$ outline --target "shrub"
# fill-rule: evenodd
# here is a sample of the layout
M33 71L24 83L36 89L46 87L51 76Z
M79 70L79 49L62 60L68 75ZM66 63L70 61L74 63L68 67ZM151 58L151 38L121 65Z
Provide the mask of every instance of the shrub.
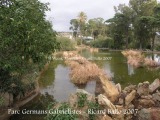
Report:
M47 115L46 120L76 120L77 119L77 115L72 112L70 113L63 114L63 113L49 114ZM63 112L64 110L64 112L70 110L72 111L73 110L68 103L63 103L57 108L53 108L53 104L49 105L48 110L49 108L49 110L54 112L56 110Z
M113 46L113 40L111 38L107 38L105 39L98 39L90 42L90 46L98 48L112 48Z
M92 102L88 101L88 108L87 113L89 109L90 110L93 110L95 112L100 109L100 107L98 103L94 102ZM96 114L92 114L88 113L89 117L89 120L95 120L96 118Z
M87 99L87 94L81 93L77 93L78 99L78 107L84 107Z
M57 37L57 40L60 44L60 50L64 51L68 51L75 50L75 48L76 42L72 40L68 39L70 38L62 37Z

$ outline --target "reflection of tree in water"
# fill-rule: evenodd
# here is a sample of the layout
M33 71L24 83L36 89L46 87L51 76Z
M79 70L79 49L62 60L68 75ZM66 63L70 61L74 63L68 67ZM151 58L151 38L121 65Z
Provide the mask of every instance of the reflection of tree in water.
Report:
M42 73L39 80L39 84L40 88L43 87L41 88L46 87L52 84L55 79L55 70L60 63L61 65L65 66L64 62L59 60L55 60L51 62L50 63L47 70Z
M130 64L126 64L128 65L128 75L133 75L134 74L134 70L133 66L130 65Z

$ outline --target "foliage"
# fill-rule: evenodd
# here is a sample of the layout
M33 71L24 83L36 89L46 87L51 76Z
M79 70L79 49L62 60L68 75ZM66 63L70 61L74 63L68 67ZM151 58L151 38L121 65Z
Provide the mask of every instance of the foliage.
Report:
M93 110L95 112L100 109L100 107L98 103L88 101L88 110L86 111L91 110ZM96 118L96 114L92 114L88 113L89 115L89 119L91 120L95 120Z
M57 43L55 37L55 33L52 29L52 25L47 21L45 19L45 11L49 11L48 4L44 4L40 2L37 0L3 0L5 1L1 1L0 8L0 22L1 20L0 29L0 43L1 41L0 48L0 73L5 73L0 75L1 90L9 91L13 92L16 89L17 92L22 92L23 85L21 81L23 75L26 74L35 67L38 67L40 70L44 65L45 63L49 61L49 57L54 51L57 47Z
M104 39L98 39L90 42L90 44L92 47L99 48L113 48L113 40L110 38L106 38Z
M77 115L73 113L70 114L70 113L65 114L61 113L63 114L59 113L57 114L48 114L46 118L46 120L76 120L77 119ZM54 109L53 106L55 104L50 104L48 108L48 110L54 111L54 110L58 109L60 111L65 111L72 110L70 111L74 110L69 106L70 105L66 103L62 103L58 108Z
M87 99L87 94L81 93L77 93L78 99L78 107L84 107Z
M76 45L75 41L68 39L70 38L62 37L57 37L57 41L59 42L60 46L60 50L64 51L68 51L75 50L75 43Z

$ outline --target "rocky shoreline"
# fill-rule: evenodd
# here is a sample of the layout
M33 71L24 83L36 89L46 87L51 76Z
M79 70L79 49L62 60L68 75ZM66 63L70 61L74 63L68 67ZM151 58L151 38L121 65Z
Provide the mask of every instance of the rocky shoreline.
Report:
M153 83L146 82L140 83L137 85L130 85L126 87L122 90L120 84L117 84L116 86L120 93L116 100L114 101L116 102L111 102L107 96L103 94L99 93L100 94L96 96L89 93L88 92L81 89L78 89L75 94L71 94L69 99L69 103L74 109L78 109L77 105L78 101L77 93L85 94L87 95L86 100L87 102L87 100L90 102L97 102L101 107L101 111L104 111L105 109L105 113L96 115L96 119L107 120L160 120L160 90L159 92L160 86L160 81L159 79L155 79ZM83 115L82 116L83 120L88 120L86 119L88 118L86 114ZM87 107L85 106L82 108L80 108L84 111L86 111Z

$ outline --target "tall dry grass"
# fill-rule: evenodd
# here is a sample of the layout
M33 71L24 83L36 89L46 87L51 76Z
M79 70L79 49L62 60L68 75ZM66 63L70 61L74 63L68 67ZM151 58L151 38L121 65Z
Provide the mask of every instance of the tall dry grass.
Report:
M74 56L72 56L67 59L66 59L65 63L69 66L70 66L71 70L70 75L71 81L76 84L84 84L91 80L96 80L100 74L106 75L104 71L97 66L96 64L89 61L85 58L77 54L73 54L75 55L71 54ZM78 59L70 59L74 57ZM70 54L69 52L68 54Z
M127 63L135 67L141 67L145 66L150 67L157 67L158 65L159 64L155 61L148 58L145 58L145 57L142 53L141 51L129 50L124 50L126 51L122 51L122 53L126 58L127 56Z

